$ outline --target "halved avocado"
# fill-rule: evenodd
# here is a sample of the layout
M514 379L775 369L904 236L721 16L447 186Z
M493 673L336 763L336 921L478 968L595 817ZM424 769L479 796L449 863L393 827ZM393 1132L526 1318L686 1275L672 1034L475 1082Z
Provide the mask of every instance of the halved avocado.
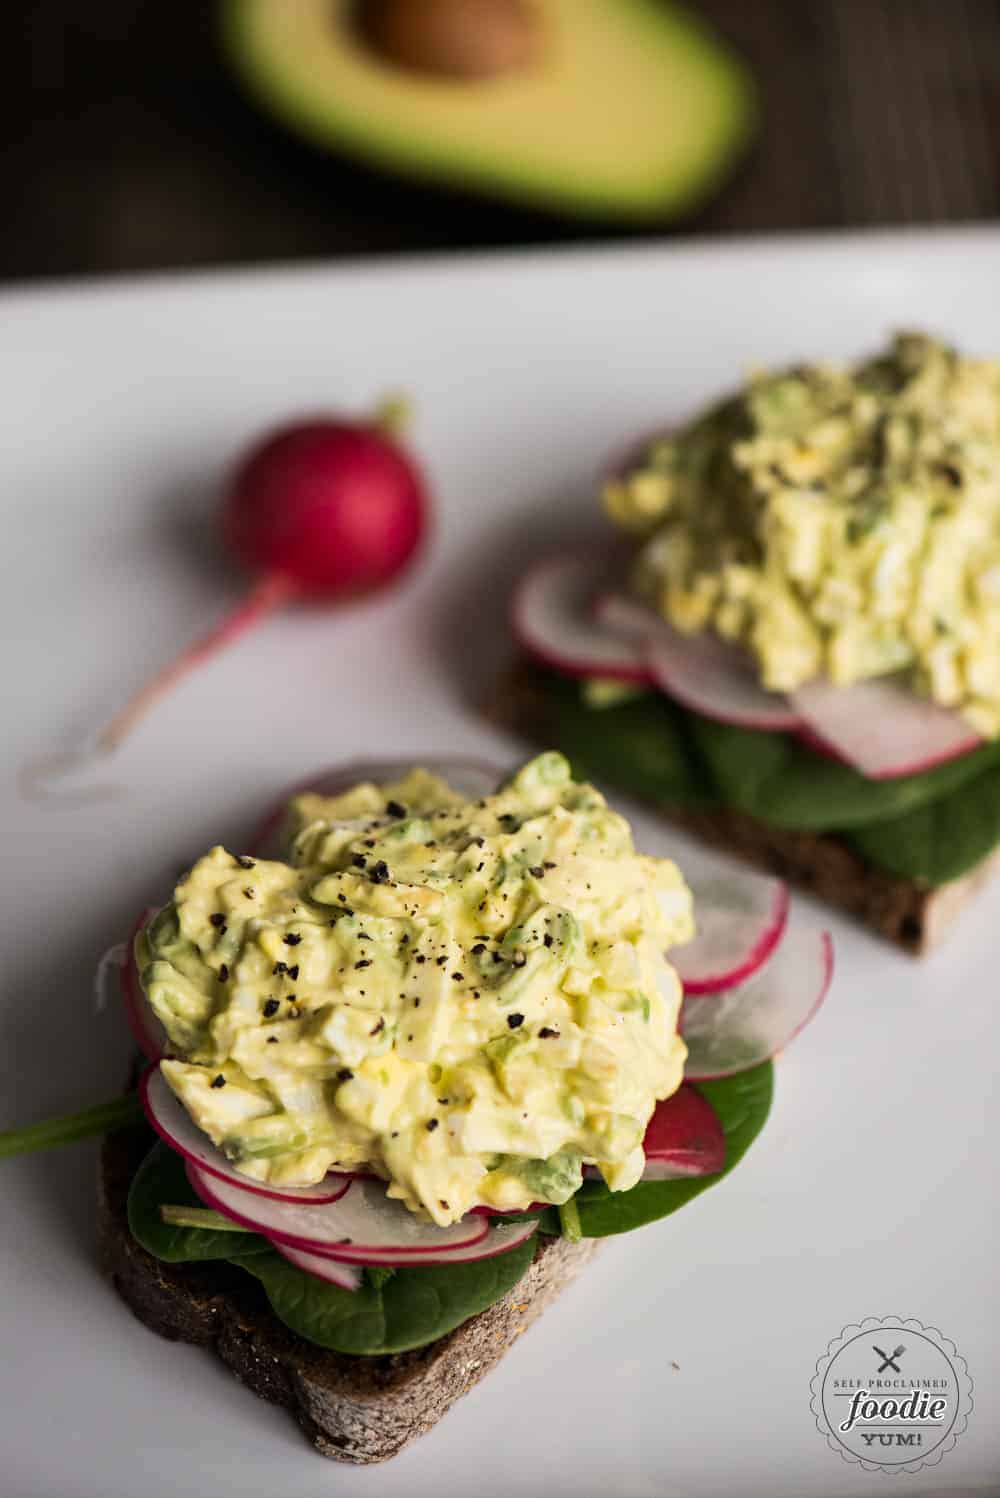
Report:
M254 95L284 123L321 145L349 152L397 172L576 214L657 220L693 208L711 192L752 133L756 109L752 82L742 63L691 13L664 0L539 0L539 55L523 70L485 79L457 79L405 69L381 57L366 43L355 23L353 0L224 0L224 39L232 59Z

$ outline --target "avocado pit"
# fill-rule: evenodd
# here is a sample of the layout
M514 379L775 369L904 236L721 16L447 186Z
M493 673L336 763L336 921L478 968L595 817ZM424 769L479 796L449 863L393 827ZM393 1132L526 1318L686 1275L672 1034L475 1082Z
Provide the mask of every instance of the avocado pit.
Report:
M541 26L537 5L530 0L362 0L357 18L366 42L385 60L408 70L457 79L485 79L525 69L538 55Z

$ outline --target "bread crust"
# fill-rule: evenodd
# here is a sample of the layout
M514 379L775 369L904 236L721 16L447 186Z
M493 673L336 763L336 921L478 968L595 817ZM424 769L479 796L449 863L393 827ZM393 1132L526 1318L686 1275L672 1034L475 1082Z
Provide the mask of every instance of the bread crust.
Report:
M838 836L774 827L738 811L723 808L694 811L658 808L663 815L708 843L740 857L759 868L774 873L863 922L867 927L913 955L923 955L939 942L963 907L1000 867L1000 851L964 877L935 888L882 870L865 861L855 849ZM530 665L521 662L501 681L485 710L493 720L536 740L548 739L547 700Z
M295 1335L276 1318L254 1277L224 1262L169 1264L155 1259L134 1240L127 1223L127 1197L132 1178L154 1139L147 1129L140 1127L108 1135L102 1149L98 1198L102 1268L122 1298L142 1323L163 1337L212 1348L241 1382L261 1397L288 1409L321 1455L354 1465L388 1460L431 1427L496 1364L511 1345L573 1279L596 1250L599 1239L572 1244L561 1238L540 1237L534 1259L523 1279L498 1302L424 1349L373 1358L329 1352Z

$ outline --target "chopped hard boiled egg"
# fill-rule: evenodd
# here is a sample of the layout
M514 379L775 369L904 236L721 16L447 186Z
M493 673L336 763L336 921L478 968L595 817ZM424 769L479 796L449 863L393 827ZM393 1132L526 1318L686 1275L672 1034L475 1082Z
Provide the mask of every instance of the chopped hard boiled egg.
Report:
M550 752L529 762L493 795L469 802L425 769L384 787L365 783L336 798L302 795L291 804L288 862L238 857L216 846L182 879L170 903L137 940L142 985L171 1042L162 1073L197 1125L250 1177L278 1184L309 1184L333 1169L370 1170L387 1180L389 1195L445 1226L479 1203L510 1211L537 1201L563 1203L578 1188L584 1165L596 1166L612 1190L629 1189L642 1174L642 1137L657 1101L672 1095L681 1082L686 1051L677 1031L682 988L663 954L692 935L691 896L674 864L635 854L629 827L592 786L575 782L563 757Z
M984 737L1000 736L1000 360L966 358L925 335L899 335L884 354L853 367L802 366L777 374L756 374L740 394L649 449L641 463L605 486L604 500L613 520L646 538L636 569L636 588L677 628L688 633L712 628L751 651L766 688L790 692L819 674L842 686L870 677L904 671L915 689L943 706L958 708Z

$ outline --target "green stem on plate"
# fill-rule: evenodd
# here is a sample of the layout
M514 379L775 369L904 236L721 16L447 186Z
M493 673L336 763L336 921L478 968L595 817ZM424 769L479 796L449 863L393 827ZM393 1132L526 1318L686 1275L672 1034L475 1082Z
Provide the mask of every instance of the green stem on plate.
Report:
M97 1135L138 1122L144 1115L137 1093L130 1093L109 1102L95 1106L77 1113L43 1121L27 1127L0 1132L0 1158L51 1148Z
M562 1234L571 1243L579 1242L583 1236L578 1207L574 1196L570 1197L566 1202L559 1206L558 1210Z
M183 1227L217 1231L230 1231L238 1233L253 1233L251 1229L236 1223L222 1214L207 1208L199 1208L186 1205L162 1204L160 1210L163 1221L169 1225Z

